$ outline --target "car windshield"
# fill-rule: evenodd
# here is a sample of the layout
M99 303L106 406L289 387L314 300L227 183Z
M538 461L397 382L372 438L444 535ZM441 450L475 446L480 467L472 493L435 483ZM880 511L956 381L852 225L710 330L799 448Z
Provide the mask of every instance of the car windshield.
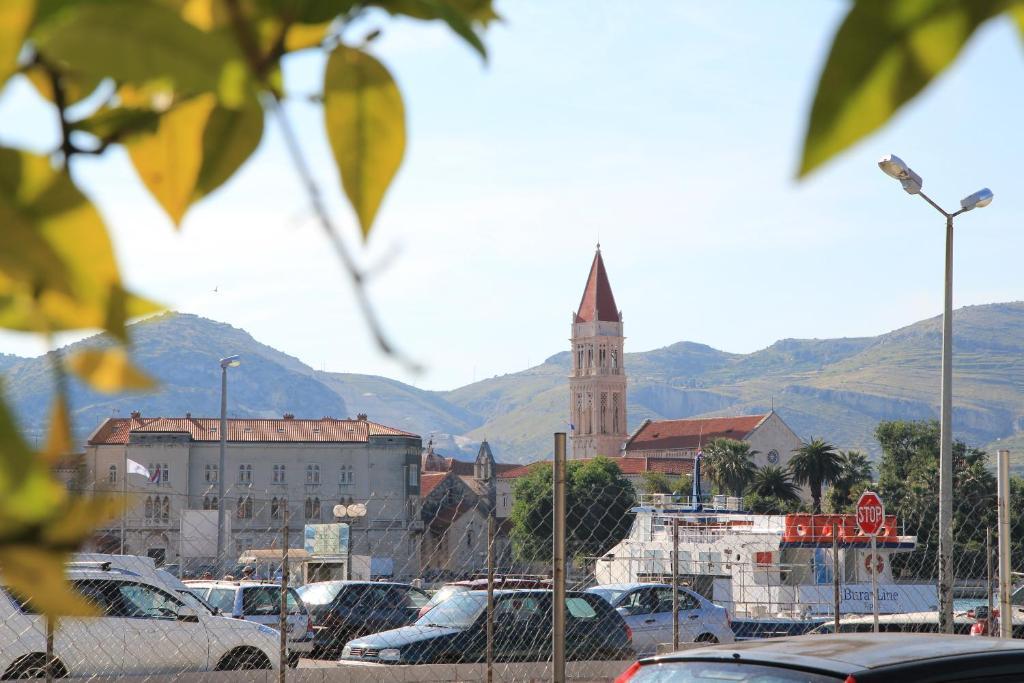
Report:
M608 588L591 588L586 591L597 595L610 604L614 606L617 602L627 591Z
M455 595L436 606L416 622L416 626L437 626L453 628L465 628L471 625L486 607L486 595L464 593L460 595Z
M714 683L726 681L732 683L832 683L842 679L830 675L766 665L752 664L738 664L730 662L694 662L669 662L641 667L630 679L630 683Z
M457 593L462 592L468 592L468 587L452 585L446 585L435 592L431 597L428 604L434 606L446 600Z
M321 605L331 603L345 585L338 583L313 583L302 586L297 589L301 598L303 603L307 605Z

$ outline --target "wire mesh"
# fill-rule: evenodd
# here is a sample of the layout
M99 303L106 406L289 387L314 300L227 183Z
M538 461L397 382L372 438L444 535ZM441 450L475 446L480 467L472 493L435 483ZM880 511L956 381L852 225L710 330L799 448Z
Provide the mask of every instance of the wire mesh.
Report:
M434 679L531 680L552 675L551 464L542 464L512 477L489 473L421 472L417 496L386 486L360 497L311 476L296 487L272 486L257 490L246 480L230 485L223 501L231 525L221 557L216 555L216 480L204 479L196 494L179 492L162 475L130 486L131 506L67 564L67 577L96 609L96 617L59 617L53 624L52 650L47 648L47 619L34 613L31 595L0 595L0 675L6 678L71 675L96 679L125 674L163 675L221 669L252 669L287 678L290 666L331 668L327 676L371 666L376 680L400 680L398 666L434 666ZM717 494L699 496L645 492L645 482L623 475L611 458L569 464L566 516L566 649L570 677L613 677L637 657L668 649L677 637L680 647L817 631L845 631L873 631L872 603L878 601L879 631L938 630L936 486L908 480L902 489L876 481L889 512L874 551L856 528L849 500L837 502L833 513L790 512L758 515L746 509L749 498ZM995 633L995 521L995 481L986 469L959 464L954 519L955 633ZM1022 571L1020 510L1013 508L1013 571ZM488 612L487 574L493 575L493 608ZM1016 636L1024 627L1016 609L1011 617ZM493 623L488 667L488 613Z

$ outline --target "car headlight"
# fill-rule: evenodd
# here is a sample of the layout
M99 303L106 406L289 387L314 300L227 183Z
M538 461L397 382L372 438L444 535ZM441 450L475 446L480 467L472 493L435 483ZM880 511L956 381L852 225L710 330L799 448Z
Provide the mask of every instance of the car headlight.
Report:
M378 656L380 660L385 661L400 661L400 650L395 648L387 648L380 651Z
M258 631L266 635L273 636L279 636L279 632L272 628L262 624L258 624Z
M342 657L346 657L351 655L351 651L352 649L350 645L346 644L343 648L342 653Z

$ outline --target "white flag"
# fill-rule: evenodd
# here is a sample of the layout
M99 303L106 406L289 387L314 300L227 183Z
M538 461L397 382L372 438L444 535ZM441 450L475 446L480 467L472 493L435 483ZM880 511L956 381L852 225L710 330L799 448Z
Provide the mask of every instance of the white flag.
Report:
M144 476L148 479L152 478L149 470L141 464L127 458L127 473L132 474L132 473Z

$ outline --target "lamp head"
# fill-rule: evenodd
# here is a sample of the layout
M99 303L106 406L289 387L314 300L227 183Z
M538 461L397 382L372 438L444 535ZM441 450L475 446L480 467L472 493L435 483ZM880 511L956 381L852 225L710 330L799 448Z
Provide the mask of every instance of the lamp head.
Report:
M968 211L977 208L982 208L989 205L992 201L994 196L992 192L989 188L983 188L961 200L960 203L963 211Z
M223 368L232 367L236 367L240 365L240 355L233 355L227 357L220 360L220 367Z
M907 165L904 161L895 155L890 154L879 160L878 165L881 170L892 178L899 180L904 190L911 194L916 194L921 191L923 184L922 178L911 169Z

